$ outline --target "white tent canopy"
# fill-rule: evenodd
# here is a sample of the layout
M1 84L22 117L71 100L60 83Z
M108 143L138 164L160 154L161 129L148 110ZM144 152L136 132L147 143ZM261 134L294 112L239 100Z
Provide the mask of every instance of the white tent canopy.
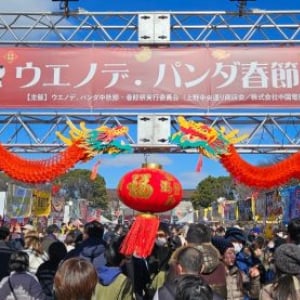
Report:
M191 213L186 214L183 218L179 219L176 223L178 224L179 223L194 223L194 212L189 212Z

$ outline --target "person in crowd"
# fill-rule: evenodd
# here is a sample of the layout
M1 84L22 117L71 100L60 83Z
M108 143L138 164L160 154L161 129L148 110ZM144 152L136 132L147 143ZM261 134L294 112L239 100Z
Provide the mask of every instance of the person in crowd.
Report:
M31 224L28 223L26 224L21 227L21 232L22 230L23 238L27 233L27 232L36 230L36 228Z
M116 238L109 243L104 253L106 261L106 266L101 266L96 270L98 275L99 281L96 287L95 294L93 297L94 300L133 300L133 288L132 284L130 280L123 272L122 267L126 262L126 257L120 253L119 249L123 240L123 236L118 239Z
M260 273L258 267L253 267L249 269L249 276L245 276L245 274L237 267L236 262L236 256L235 249L232 243L226 239L222 237L213 237L212 242L219 251L221 255L223 261L226 268L226 274L227 300L237 300L254 299L258 299L261 285L260 282Z
M213 291L222 297L226 299L227 292L226 291L226 275L224 263L220 260L220 256L219 252L211 242L212 236L211 229L204 224L200 223L198 224L192 224L190 225L186 235L187 244L192 245L199 249L203 256L203 267L201 271L201 277L209 284Z
M150 278L150 282L148 285L148 297L152 298L155 292L158 288L162 286L165 281L169 268L169 264L168 263L170 259L172 254L177 246L173 244L171 238L171 233L169 228L169 224L162 222L160 222L154 246L151 255L147 259L147 264L149 272Z
M93 264L86 259L78 257L73 257L63 262L59 267L55 275L54 280L53 288L55 297L56 300L91 300L95 290L98 280L96 269L94 268Z
M200 276L191 274L186 274L188 275L182 275L177 278L176 279L176 293L175 300L212 300L213 298L213 294L212 290L208 284L204 282L202 278Z
M235 250L236 256L236 264L239 269L247 276L248 276L250 268L255 267L253 266L258 266L261 268L261 272L264 272L262 262L259 258L255 256L253 250L250 245L251 245L249 241L248 241L244 231L242 229L234 227L231 227L226 230L225 237L229 242L231 242Z
M27 253L29 257L29 271L33 273L34 274L36 274L38 267L44 262L48 259L48 257L47 253L43 252L43 251L39 235L37 231L28 231L24 238L25 242L25 247L23 251Z
M45 296L42 290L42 288L36 276L29 272L28 273L29 263L29 258L28 254L23 251L17 251L11 254L9 261L9 265L10 275L3 278L0 283L0 299L3 300L18 300L16 299L44 300Z
M106 244L103 239L103 235L104 229L103 225L97 221L92 221L84 224L83 238L82 242L78 243L78 245L72 250L68 252L65 259L68 259L74 257L82 257L88 260L97 268L101 265L105 265L104 251L105 251Z
M49 248L49 259L43 263L38 267L36 275L41 285L47 300L54 300L53 289L53 285L54 277L60 263L66 255L67 253L66 247L65 247L64 243L60 242L61 241L57 241L53 243L52 243Z
M296 244L296 245L300 246L300 217L296 217L296 218L291 219L288 225L287 230L288 236L288 240L292 243Z
M59 226L55 224L50 224L46 229L46 233L44 237L42 239L42 248L45 253L48 253L49 248L52 243L59 240L58 237L58 236L60 233L61 232Z
M66 247L67 251L68 252L74 249L78 243L82 241L82 233L80 230L76 229L75 229L67 232L66 237L65 235L64 243Z
M11 231L10 239L9 244L10 242L11 247L18 251L24 249L24 237L23 237L21 225L18 223L11 227L12 228Z
M224 236L226 231L224 227L220 225L216 227L215 232L215 236L222 236L222 237Z
M0 280L4 277L9 275L9 270L8 265L11 254L15 252L15 248L14 250L9 243L10 233L10 231L8 227L2 226L0 228L0 276Z
M171 243L174 247L175 249L180 247L184 245L185 245L186 242L184 237L183 237L181 228L179 226L175 226L175 224L171 229L171 235L170 239Z
M274 261L276 269L276 276L275 280L271 283L264 286L261 291L259 299L262 300L296 300L300 299L300 253L299 248L296 244L290 243L286 243L281 245L275 250L274 257Z
M169 262L170 268L165 282L163 286L158 289L155 294L153 300L174 300L176 296L177 278L184 275L192 275L198 277L201 273L203 266L203 258L202 253L198 249L193 246L183 246L176 249L173 254ZM218 294L212 293L214 300L223 299Z

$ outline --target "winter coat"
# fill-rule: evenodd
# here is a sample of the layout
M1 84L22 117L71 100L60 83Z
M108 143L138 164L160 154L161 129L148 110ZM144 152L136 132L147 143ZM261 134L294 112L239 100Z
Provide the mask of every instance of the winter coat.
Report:
M11 274L1 280L0 285L0 300L12 300L16 299L29 300L44 300L45 296L43 292L40 284L36 276L29 272L11 272ZM9 283L9 279L11 284L11 289Z
M105 242L100 238L89 238L85 240L84 240L79 244L72 250L68 252L65 259L71 258L74 257L81 257L86 259L93 263L93 264L97 270L100 266L101 266L105 265L106 261L104 256L105 248Z
M272 284L268 284L262 288L260 293L259 298L261 300L275 300L277 299L276 294L276 283L270 283ZM300 281L298 277L298 280L296 276L293 276L293 279L295 288L297 295L297 299L300 299ZM290 297L289 297L285 300L290 300Z
M227 296L226 300L235 300L254 299L258 299L260 290L260 277L250 278L249 282L247 277L241 272L237 266L233 266L230 270L227 271L226 276Z
M27 253L29 257L29 272L36 274L38 267L44 262L48 259L48 255L45 253L42 254L33 249L29 248L23 250L22 251Z
M58 268L59 262L55 262L48 260L40 265L37 271L36 275L42 287L44 294L45 292L46 298L48 300L53 300L54 298L53 291L53 287L54 277L56 272Z
M100 266L97 270L98 275L99 279L99 283L96 286L95 292L91 300L130 300L134 299L133 296L133 288L130 280L124 275L119 267L114 267Z
M220 254L218 250L210 243L205 243L196 246L201 252L203 256L203 269L201 272L201 276L207 283L212 289L215 293L226 299L227 292L226 291L226 275L225 266L220 259Z
M0 279L1 281L4 277L9 275L9 269L8 265L11 254L15 252L15 250L11 247L9 245L6 241L2 240L0 240Z
M176 286L172 280L169 280L165 282L165 283L162 287L157 290L153 298L153 300L175 300L176 292ZM212 300L225 300L222 297L215 293L214 292Z

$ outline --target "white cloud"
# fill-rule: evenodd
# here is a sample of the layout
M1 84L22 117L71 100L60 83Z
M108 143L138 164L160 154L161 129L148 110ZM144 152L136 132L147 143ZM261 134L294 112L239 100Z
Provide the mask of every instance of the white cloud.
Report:
M199 183L201 181L207 177L207 174L206 174L201 171L202 172L197 172L193 171L195 172L188 172L178 173L176 176L177 178L181 183L184 189L195 189Z
M0 10L2 13L7 12L28 12L47 11L57 11L59 10L60 2L54 2L51 0L11 0L7 1L4 0L0 1Z
M142 166L140 165L145 162L145 156L142 154L124 154L114 157L109 157L105 158L101 161L103 166L116 167L139 166L138 167ZM165 155L157 154L150 154L151 155L147 156L147 162L152 162L160 164L164 166L172 163L171 159Z

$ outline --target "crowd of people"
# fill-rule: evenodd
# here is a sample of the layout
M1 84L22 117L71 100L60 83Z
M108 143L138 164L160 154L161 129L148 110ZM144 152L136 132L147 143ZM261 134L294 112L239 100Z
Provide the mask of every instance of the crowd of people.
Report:
M147 257L140 257L134 254L128 258L120 252L120 247L128 231L127 227L122 225L107 226L95 220L76 227L64 224L60 227L54 224L48 226L44 231L30 224L23 225L19 231L4 226L0 226L0 300L7 300L169 300L222 300L293 300L300 299L300 218L293 218L289 223L285 233L274 233L272 238L267 239L261 229L254 227L250 230L236 226L212 226L202 223L179 225L160 223L151 255Z

